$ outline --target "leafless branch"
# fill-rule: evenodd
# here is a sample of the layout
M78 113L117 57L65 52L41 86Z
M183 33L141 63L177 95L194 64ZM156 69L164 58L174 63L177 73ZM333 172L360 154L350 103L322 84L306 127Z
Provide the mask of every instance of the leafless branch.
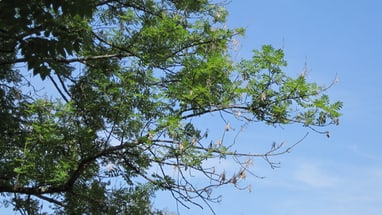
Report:
M64 100L67 102L69 102L69 101L61 90L57 83L56 82L51 75L48 75L49 78L55 87L56 89Z

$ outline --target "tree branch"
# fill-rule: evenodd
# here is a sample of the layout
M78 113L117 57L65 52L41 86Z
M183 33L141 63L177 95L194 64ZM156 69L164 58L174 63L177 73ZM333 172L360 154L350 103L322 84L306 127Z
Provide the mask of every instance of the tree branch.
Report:
M63 203L59 201L49 197L43 195L35 194L37 195L33 195L39 198L54 204L58 205L62 207L63 207L67 206Z
M89 56L85 57L67 58L69 59L63 58L50 58L42 59L42 61L47 61L52 60L56 62L70 64L70 63L79 62L84 63L87 61L97 60L101 59L114 58L121 58L126 57L129 55L117 54L106 54L108 55ZM0 61L0 66L12 64L21 63L27 63L29 59L25 58L18 58L14 60L4 61Z

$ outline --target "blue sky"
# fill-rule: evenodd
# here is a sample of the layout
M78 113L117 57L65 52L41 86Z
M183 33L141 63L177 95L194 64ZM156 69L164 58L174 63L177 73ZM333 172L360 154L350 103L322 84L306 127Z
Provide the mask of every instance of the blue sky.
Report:
M253 186L252 192L240 191L232 187L225 187L214 192L223 195L222 203L213 205L217 214L222 215L236 214L241 215L259 214L264 215L323 215L355 215L361 214L376 215L382 213L382 160L381 131L382 71L380 62L382 61L382 2L378 0L351 1L333 0L308 1L303 0L234 0L228 5L229 17L228 27L246 26L246 36L240 40L240 45L236 59L251 57L251 49L258 49L264 44L271 44L275 47L284 49L289 66L285 69L291 77L301 73L306 62L309 80L327 86L338 76L339 82L327 92L333 100L340 100L344 102L343 116L338 127L329 127L332 136L328 139L311 131L308 137L289 154L273 160L281 162L281 168L273 170L262 161L255 161L254 169L257 174L267 178L263 179L248 177L246 182ZM266 144L273 141L285 141L291 145L305 135L306 129L293 127L277 128L267 128L260 123L247 128L241 136L243 150L254 151L261 144ZM181 214L210 214L210 211L194 208L190 210L180 208ZM157 206L174 210L174 203L157 199ZM224 168L229 168L230 164L219 163Z
M329 127L331 134L330 138L310 132L309 136L289 154L273 159L281 162L281 168L273 170L263 160L255 160L254 173L267 178L259 179L248 175L245 183L252 184L252 192L238 190L233 187L228 186L214 191L216 195L223 195L222 203L212 205L218 215L250 215L254 214L269 215L357 215L361 214L378 215L382 213L382 157L381 132L382 71L380 62L382 62L382 1L378 0L349 1L341 0L261 0L234 0L227 6L230 13L228 27L247 27L246 36L240 39L240 44L237 54L237 59L251 57L251 50L260 48L264 44L270 44L277 48L284 48L289 67L284 69L293 77L301 73L306 62L308 73L308 79L323 85L329 84L338 76L339 82L327 92L333 100L340 100L344 102L343 116L338 127ZM284 141L289 144L293 144L305 135L306 129L300 127L270 128L259 123L246 128L240 137L241 143L239 147L244 150L254 152L265 144ZM170 211L176 211L175 201L169 196L159 194L155 204L159 209L166 208ZM189 210L179 207L181 214L200 215L212 213L207 209L193 208ZM226 162L215 163L223 169L232 168L232 163Z

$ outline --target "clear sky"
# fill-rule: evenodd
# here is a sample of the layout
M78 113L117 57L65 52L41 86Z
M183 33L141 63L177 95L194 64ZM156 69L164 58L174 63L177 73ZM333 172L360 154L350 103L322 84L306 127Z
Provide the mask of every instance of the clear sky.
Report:
M234 0L227 6L230 13L228 27L242 26L247 28L246 36L240 40L240 46L237 59L251 57L251 50L260 48L264 44L271 44L275 47L284 49L288 63L287 72L293 76L302 72L306 61L308 72L308 80L328 85L338 76L339 82L327 92L332 99L344 101L343 116L338 127L329 127L332 136L328 138L312 133L288 155L273 159L281 162L281 168L273 170L260 162L258 167L254 166L256 173L266 179L258 179L249 176L246 181L253 186L253 192L239 191L231 187L220 189L214 193L223 195L222 203L213 205L218 215L250 215L254 214L269 215L357 215L361 214L378 215L382 213L382 131L381 127L382 77L381 65L382 59L382 1L376 0L309 0ZM242 140L253 140L243 146L249 151L256 147L256 143L286 140L291 145L306 133L304 129L286 128L265 129L263 125L259 124L246 129L242 136ZM207 210L194 209L190 210L180 208L181 214L212 214ZM174 205L169 200L165 206L159 198L156 204L173 209Z
M251 57L251 50L265 44L284 49L288 66L285 70L293 77L301 73L306 62L308 73L308 79L323 85L331 83L337 76L340 81L327 92L333 100L340 100L344 102L343 116L338 127L329 127L331 134L330 138L310 132L309 136L289 154L273 159L281 162L281 168L272 169L260 160L255 162L254 171L260 176L267 177L263 180L248 175L246 182L252 185L252 192L238 190L229 186L216 190L214 194L223 196L221 203L212 205L218 215L357 215L361 214L374 215L382 215L382 127L380 123L382 119L382 65L382 1L378 0L233 0L228 6L229 14L228 27L247 27L246 36L240 40L240 44L236 59ZM277 128L266 128L260 123L247 128L241 136L243 149L254 153L259 144L284 141L291 145L304 136L307 130L293 127ZM159 193L156 205L159 209L168 208L170 212L176 210L174 200ZM181 214L197 215L212 214L208 209L193 208L189 210L179 207ZM222 162L220 168L230 168L230 164Z

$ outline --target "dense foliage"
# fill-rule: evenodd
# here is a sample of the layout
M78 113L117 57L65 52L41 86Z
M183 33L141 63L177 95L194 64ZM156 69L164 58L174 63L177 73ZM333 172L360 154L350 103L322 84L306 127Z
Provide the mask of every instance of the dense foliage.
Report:
M160 214L151 206L150 199L156 190L167 190L183 205L196 204L203 207L216 199L210 189L226 184L236 184L245 177L251 166L250 159L256 157L266 158L286 152L281 145L276 144L266 153L254 154L232 150L232 142L210 138L207 131L192 120L214 113L221 119L226 133L231 129L226 117L247 123L262 121L269 125L296 124L311 128L337 124L341 102L331 103L323 87L306 81L304 73L297 77L289 77L282 70L286 65L283 52L267 45L254 52L252 59L233 62L230 55L236 36L243 34L244 29L228 29L225 24L227 13L223 4L213 4L205 0L86 0L78 1L36 0L32 1L2 0L0 4L0 118L0 190L5 207L10 204L22 214L39 214L42 202L48 202L55 214ZM204 164L205 159L223 159L234 156L238 162L238 172L231 177ZM200 172L205 178L205 185L194 185L186 172ZM177 177L171 174L176 169Z

